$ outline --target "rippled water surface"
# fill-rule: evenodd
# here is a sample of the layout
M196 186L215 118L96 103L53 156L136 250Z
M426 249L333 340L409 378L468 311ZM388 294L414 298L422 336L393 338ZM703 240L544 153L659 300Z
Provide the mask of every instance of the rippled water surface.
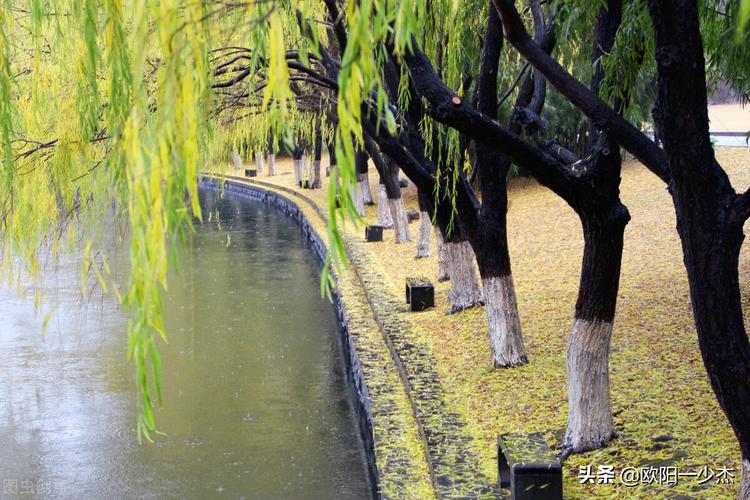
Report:
M364 456L351 404L332 305L319 297L319 269L296 224L278 211L255 202L222 200L209 192L200 199L206 212L215 214L197 230L172 277L165 303L169 345L162 345L164 405L156 417L164 436L156 436L154 444L138 445L134 429L136 411L132 367L125 359L127 315L106 299L95 298L82 305L77 262L62 267L45 283L47 305L58 304L43 336L41 315L33 315L33 300L20 300L15 289L0 289L0 497L120 498L124 497L253 498L364 498L370 495ZM216 210L222 223L217 227Z

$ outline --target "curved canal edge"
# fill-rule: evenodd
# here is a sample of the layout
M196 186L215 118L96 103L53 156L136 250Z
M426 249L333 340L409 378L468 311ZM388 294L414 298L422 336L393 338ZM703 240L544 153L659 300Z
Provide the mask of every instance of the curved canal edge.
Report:
M365 290L355 271L351 267L334 274L335 286L333 292L334 304L340 324L348 377L356 404L360 430L368 459L368 465L374 496L378 498L436 498L433 470L423 430L415 414L404 372L390 346L383 339L387 337L376 320ZM277 207L298 223L317 257L323 262L327 254L326 246L320 235L326 232L326 217L311 200L307 200L318 217L308 217L296 203L277 191L284 188L239 179L214 176L203 176L200 183L201 187L223 191L226 195L256 200ZM295 196L305 197L293 192Z

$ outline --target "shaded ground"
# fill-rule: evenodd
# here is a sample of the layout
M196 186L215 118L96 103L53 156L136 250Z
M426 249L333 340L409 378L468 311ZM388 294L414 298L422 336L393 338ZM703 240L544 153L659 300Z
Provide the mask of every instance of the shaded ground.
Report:
M615 423L622 437L607 448L568 459L564 465L566 498L672 496L681 494L696 498L731 498L738 484L700 483L697 477L681 477L676 487L653 484L624 487L616 475L615 484L578 484L579 467L613 465L618 472L624 467L675 466L682 472L695 473L705 466L738 468L739 453L731 431L710 390L698 350L688 295L687 281L670 198L662 183L635 161L627 161L623 172L622 197L633 218L626 230L620 294L613 336L610 366ZM484 313L481 308L446 316L448 283L436 284L436 308L422 313L398 313L435 362L434 371L443 389L445 405L465 422L462 432L475 439L468 441L486 477L496 478L496 434L507 432L545 432L550 443L557 443L566 424L566 343L574 309L582 251L582 235L576 215L562 201L534 182L522 179L513 183L510 195L509 236L521 320L531 364L515 370L494 370L491 365ZM404 277L426 275L436 282L437 270L434 235L432 258L414 261L415 244L394 245L392 231L386 231L385 243L361 245L371 267L384 280L378 285L396 301L402 301ZM739 190L750 185L750 150L722 148L717 155ZM292 187L291 162L278 161L279 176L260 179ZM745 244L741 258L741 277L750 273L750 251ZM322 204L328 193L325 189L303 193ZM406 206L417 206L413 188L406 190ZM743 304L750 306L750 286L743 280ZM367 208L367 221L376 220L375 206ZM377 179L373 168L371 178L374 196ZM409 225L415 239L417 224ZM365 232L361 226L353 235Z

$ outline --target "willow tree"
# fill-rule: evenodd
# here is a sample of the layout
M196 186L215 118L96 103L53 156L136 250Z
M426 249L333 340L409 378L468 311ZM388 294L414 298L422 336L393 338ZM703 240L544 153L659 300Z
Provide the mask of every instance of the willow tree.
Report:
M39 276L51 260L64 251L82 251L85 269L92 269L104 289L113 290L119 300L129 308L128 355L134 364L140 410L137 426L140 438L156 430L153 408L160 399L158 338L166 338L162 314L162 297L167 285L168 266L176 260L178 246L188 235L192 217L200 217L197 182L211 134L210 119L214 110L210 89L211 37L240 25L248 27L243 33L271 63L264 100L271 120L279 124L286 113L289 84L282 40L286 16L283 10L256 3L235 7L173 1L65 0L46 2L5 0L0 9L0 134L2 145L0 241L3 279L20 283L21 275ZM102 252L102 219L109 214L130 232L130 275L127 283L115 283L109 274L106 257Z
M135 364L141 410L138 429L145 436L156 428L152 409L159 396L160 363L156 340L165 333L160 308L169 265L194 216L200 216L196 182L210 145L211 123L221 105L210 87L244 77L255 99L244 117L232 115L234 125L264 123L256 148L273 135L291 144L290 117L295 117L294 78L308 78L305 84L328 89L335 112L330 124L337 160L329 188L329 255L336 266L346 261L339 228L344 218L357 218L349 188L357 184L356 151L365 147L368 134L431 198L435 220L449 228L469 191L461 189L461 151L457 133L445 130L438 145L429 141L438 123L415 112L422 106L410 83L422 83L414 75L415 39L430 59L439 62L439 77L451 87L445 109L467 109L453 99L462 87L465 63L478 64L480 47L470 38L484 22L476 3L459 10L455 2L360 0L311 2L201 3L101 0L17 1L5 0L0 15L0 132L3 150L2 252L4 277L10 279L22 268L33 275L41 272L40 242L55 252L79 244L91 260L98 240L81 229L112 208L131 233L131 278L117 293L133 313L129 325L129 353ZM741 316L736 263L749 196L736 195L714 159L706 131L704 58L694 1L649 2L656 40L661 112L656 120L665 135L666 154L651 144L591 90L573 80L527 33L512 0L495 0L508 41L551 83L598 126L660 175L670 174L702 350L714 389L739 439L747 476L750 470L747 338ZM498 148L496 121L489 119L475 139L490 148ZM215 57L235 51L231 74L217 73ZM541 155L527 165L560 173L560 162ZM524 143L505 142L501 153L520 159ZM730 1L732 18L746 19L750 1L742 0L741 7ZM697 118L691 128L677 118L683 105ZM438 179L449 173L448 196L441 197ZM321 42L327 37L337 42L337 55ZM388 83L383 68L395 68L396 80ZM698 190L710 185L698 203L689 202ZM683 41L674 39L678 27L691 35ZM103 286L114 286L105 273L100 276ZM320 62L324 72L306 71ZM337 197L345 209L336 210Z

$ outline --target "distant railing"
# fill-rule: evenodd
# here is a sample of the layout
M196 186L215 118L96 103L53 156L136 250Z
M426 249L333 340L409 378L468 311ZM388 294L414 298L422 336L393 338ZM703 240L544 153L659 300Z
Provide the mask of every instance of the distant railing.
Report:
M750 147L750 132L713 131L709 131L709 135L711 140L715 147ZM654 136L653 131L646 131L645 133L653 140Z

